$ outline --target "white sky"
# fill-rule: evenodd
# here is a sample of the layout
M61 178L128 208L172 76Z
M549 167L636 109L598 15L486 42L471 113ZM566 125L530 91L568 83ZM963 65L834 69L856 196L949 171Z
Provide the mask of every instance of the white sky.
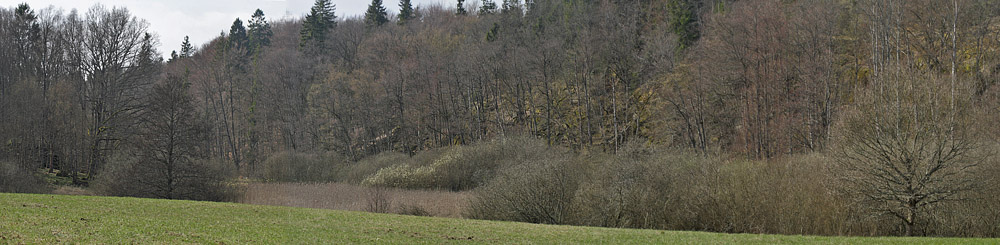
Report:
M223 31L227 32L235 19L240 18L244 23L257 8L263 10L269 21L286 18L297 18L306 15L315 0L0 0L0 7L12 8L21 3L26 3L37 11L50 6L61 8L67 13L73 8L83 15L93 4L100 3L107 7L118 6L128 7L132 14L149 22L151 31L157 34L161 43L158 49L165 57L173 50L178 50L184 36L189 36L192 43L198 47L217 36ZM332 0L336 7L335 13L340 18L363 15L371 0ZM419 6L433 4L454 5L455 0L412 0L413 4ZM382 0L390 13L398 12L398 0Z

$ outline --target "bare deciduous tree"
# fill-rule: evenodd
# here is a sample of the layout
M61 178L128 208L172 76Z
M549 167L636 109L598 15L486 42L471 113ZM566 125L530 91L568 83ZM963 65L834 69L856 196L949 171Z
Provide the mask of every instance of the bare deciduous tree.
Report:
M908 236L920 232L921 215L943 202L961 201L964 193L974 190L975 180L970 177L983 159L981 153L977 148L980 144L967 99L956 98L956 110L949 110L951 99L948 80L914 71L898 71L902 73L915 73L919 75L902 76L883 89L869 89L859 96L854 110L841 121L839 136L836 173L843 182L843 190L866 208L878 214L887 214L897 218L903 224L903 233Z
M149 88L154 73L159 65L159 57L154 48L156 40L148 33L148 23L133 16L127 9L121 8L108 9L97 4L88 11L83 27L82 51L77 58L83 77L84 97L90 120L88 131L91 149L88 172L93 175L103 162L105 157L128 132L135 123L135 117L142 107L142 92Z

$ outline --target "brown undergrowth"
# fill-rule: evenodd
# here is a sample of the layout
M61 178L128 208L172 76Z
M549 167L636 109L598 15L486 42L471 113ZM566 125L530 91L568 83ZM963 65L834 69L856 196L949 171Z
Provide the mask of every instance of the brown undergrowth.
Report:
M378 211L406 214L426 215L440 217L461 218L471 194L467 192L459 192L428 190L415 190L393 189L388 188L382 191L376 191L375 188L341 183L249 183L245 195L237 202L249 204L283 206L358 211L368 211L372 200L388 204L388 210ZM373 193L379 193L378 200L373 200Z

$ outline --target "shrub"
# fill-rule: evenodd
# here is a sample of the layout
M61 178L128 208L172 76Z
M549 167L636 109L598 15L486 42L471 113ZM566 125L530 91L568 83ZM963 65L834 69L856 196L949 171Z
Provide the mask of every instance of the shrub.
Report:
M434 188L438 187L440 171L442 165L450 161L450 157L454 151L449 151L445 149L439 149L435 150L423 152L389 167L382 168L374 174L362 181L362 185L384 187L419 189Z
M366 211L370 212L379 213L388 213L392 204L391 196L388 189L383 187L376 187L368 190L367 192L368 194Z
M392 166L383 168L363 181L365 185L405 188L417 188L446 189L454 191L470 190L480 186L492 179L500 169L519 164L529 160L544 157L548 152L550 147L540 140L528 137L508 137L469 146L456 146L422 153Z
M519 164L501 170L497 176L482 187L475 190L474 196L470 203L468 218L499 220L551 224L565 224L571 217L573 200L581 177L577 161L564 154L553 153L543 157L535 158Z
M764 161L729 160L716 157L706 157L680 151L660 148L643 143L632 142L626 145L615 154L590 154L573 157L556 154L541 158L530 159L524 163L503 169L497 177L475 191L468 215L473 218L548 223L617 227L711 231L720 232L800 234L858 234L884 224L881 220L853 220L846 202L827 183L833 182L827 170L828 160L820 155L801 155L782 160Z
M427 166L414 166L409 164L403 163L391 167L383 168L363 181L361 185L371 186L415 189L422 188L432 188L437 186L435 177L436 171L435 165Z
M577 194L578 198L577 203L578 210L576 224L611 227L648 228L665 228L675 225L684 217L684 213L675 211L686 201L681 193L690 186L690 176L697 176L693 170L701 164L700 157L673 151L668 151L637 142L633 142L626 145L614 156L598 155L591 156L590 166L587 171L588 181L583 183Z
M439 187L455 191L470 190L482 186L491 180L501 169L520 164L532 159L543 158L554 149L547 145L543 140L526 136L512 136L463 147L454 148L453 152L440 161L438 179Z
M394 152L385 152L366 158L354 163L348 163L342 168L338 172L335 179L340 182L355 184L359 184L367 178L373 175L380 170L387 167L406 162L410 158L405 154Z
M258 177L267 181L290 182L326 182L334 180L339 167L343 166L346 161L344 157L334 153L318 154L312 154L286 151L275 154L265 160L259 168L258 173Z
M45 193L51 190L46 183L37 176L33 174L30 168L25 167L10 161L4 161L0 160L0 192L17 193Z
M196 160L189 163L178 165L176 169L178 178L174 179L172 189L165 189L161 173L140 166L135 158L121 154L117 154L111 158L106 166L94 181L93 186L98 193L106 195L151 198L159 198L216 201L232 201L241 195L239 187L227 181L235 178L237 171L224 161L208 160Z

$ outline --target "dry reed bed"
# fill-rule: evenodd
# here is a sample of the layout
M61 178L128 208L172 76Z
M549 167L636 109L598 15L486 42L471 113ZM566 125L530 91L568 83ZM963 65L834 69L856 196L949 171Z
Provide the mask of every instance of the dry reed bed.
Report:
M340 183L249 183L245 195L237 202L249 204L296 207L359 211L370 211L369 206L376 192L376 188ZM467 192L459 192L423 190L386 189L383 194L390 207L390 212L402 212L408 207L418 207L431 216L461 218L472 194Z

